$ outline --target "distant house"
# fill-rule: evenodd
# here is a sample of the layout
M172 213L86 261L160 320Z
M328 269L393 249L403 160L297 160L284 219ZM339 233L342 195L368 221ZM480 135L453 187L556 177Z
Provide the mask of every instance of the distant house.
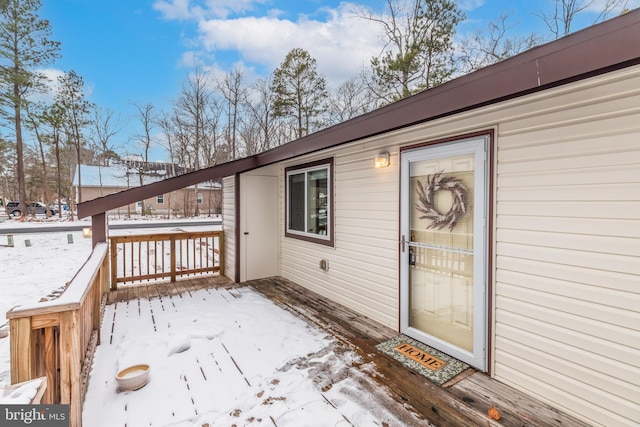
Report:
M109 166L91 165L81 165L81 191L78 191L78 170L75 171L73 184L75 191L77 203L98 198L132 188L159 181L189 172L186 168L169 163L159 162L146 162L127 160L121 161L111 161ZM167 216L193 216L196 212L196 206L199 214L203 215L218 214L221 210L221 184L217 181L209 181L174 191L155 195L133 203L110 210L110 214L128 215L139 214L149 214ZM81 201L77 198L81 193Z
M595 426L637 426L640 408L640 10L635 10L353 119L260 154L79 205L79 217L89 216L104 240L104 212L136 198L223 177L223 217L226 275L239 282L279 275L466 362L492 378L524 392Z

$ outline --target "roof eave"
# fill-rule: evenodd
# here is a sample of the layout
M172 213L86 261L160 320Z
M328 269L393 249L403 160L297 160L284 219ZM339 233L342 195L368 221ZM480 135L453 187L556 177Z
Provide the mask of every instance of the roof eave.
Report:
M448 82L363 115L253 156L222 164L78 204L78 217L83 218L204 181L229 176L274 163L420 123L429 121L558 86L640 63L640 8L621 16L588 28Z

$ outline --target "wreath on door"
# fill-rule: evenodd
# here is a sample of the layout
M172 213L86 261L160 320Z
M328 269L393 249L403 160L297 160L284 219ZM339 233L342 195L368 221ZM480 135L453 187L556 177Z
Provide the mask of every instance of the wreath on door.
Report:
M452 176L443 176L443 170L432 175L428 175L426 181L426 186L417 180L418 203L416 203L417 210L423 214L419 219L428 219L432 221L427 227L427 229L436 229L440 230L446 226L451 232L459 220L466 214L468 191L466 187L461 180ZM450 208L446 214L440 213L435 207L434 197L437 192L445 190L450 192L453 197L453 202Z

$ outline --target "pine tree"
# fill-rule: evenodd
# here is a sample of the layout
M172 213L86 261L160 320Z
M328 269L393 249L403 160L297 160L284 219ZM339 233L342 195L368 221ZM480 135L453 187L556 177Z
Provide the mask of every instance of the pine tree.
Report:
M289 117L295 119L295 136L299 138L322 127L322 116L327 110L326 102L328 97L325 78L317 72L316 60L312 58L306 50L299 48L294 48L288 53L280 67L275 70L272 84L274 95L274 117Z
M453 38L457 24L464 19L464 15L453 0L413 0L402 2L388 0L387 4L388 8L387 13L380 18L370 14L362 17L378 23L383 27L386 47L380 56L371 59L372 75L371 88L383 102L392 102L440 84L450 79L455 70L453 46Z
M3 118L9 121L14 127L16 145L16 169L18 185L19 201L22 206L27 206L27 201L23 152L24 148L22 132L22 113L25 108L28 92L40 89L45 77L36 71L55 61L59 56L60 43L49 39L51 32L49 21L39 18L38 13L41 6L40 0L0 0L0 106L3 111ZM26 209L22 209L22 215L26 215Z

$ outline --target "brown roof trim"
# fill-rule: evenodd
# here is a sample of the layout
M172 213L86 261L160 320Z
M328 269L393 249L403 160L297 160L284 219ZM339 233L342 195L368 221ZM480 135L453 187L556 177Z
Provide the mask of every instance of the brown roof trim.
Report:
M393 130L428 121L554 87L618 69L640 64L640 8L623 15L530 50L508 59L353 119L336 125L254 156L215 166L78 204L78 217L82 218L212 179L225 177L298 156L303 155Z

